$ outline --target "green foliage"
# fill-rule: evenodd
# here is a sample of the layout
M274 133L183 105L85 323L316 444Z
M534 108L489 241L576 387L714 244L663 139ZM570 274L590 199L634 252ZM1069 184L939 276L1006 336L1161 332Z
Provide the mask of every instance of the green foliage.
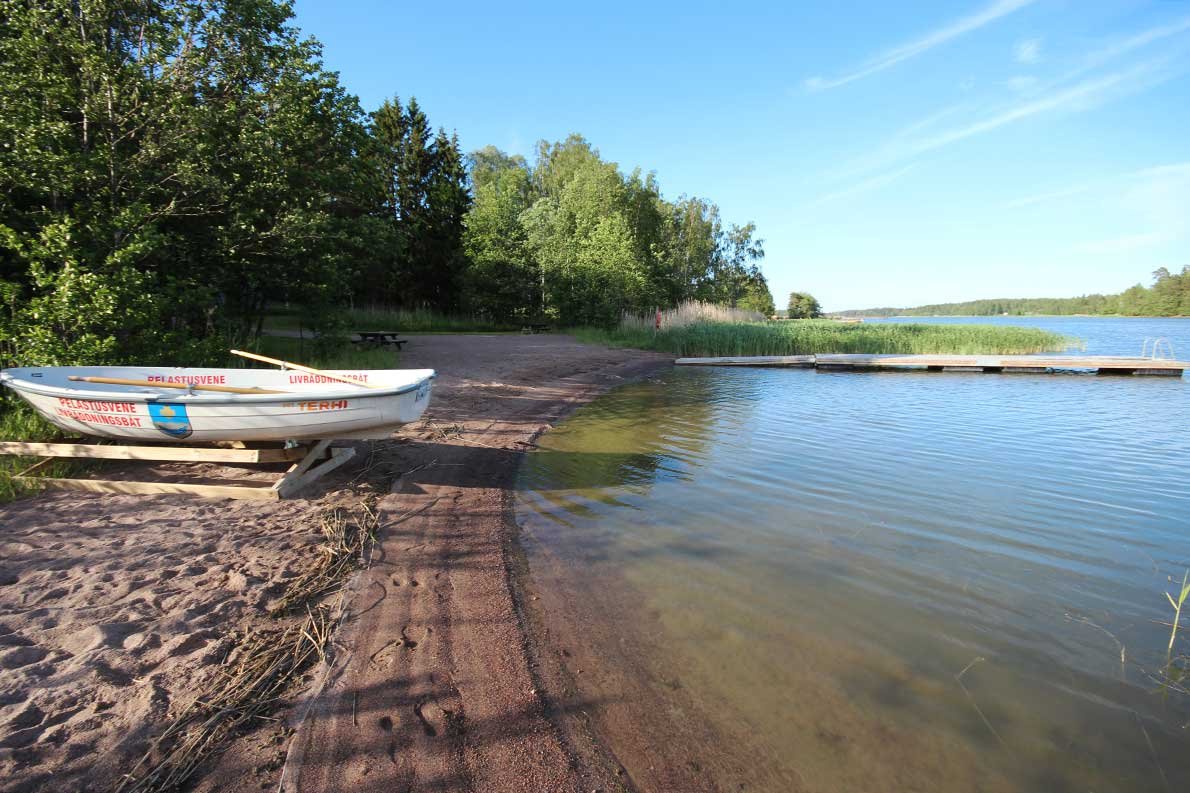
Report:
M673 203L662 198L655 176L637 171L625 176L578 134L555 144L540 142L533 165L488 146L470 156L475 203L467 219L464 247L471 262L466 278L468 306L485 315L506 320L547 317L567 325L611 325L624 313L669 307L694 299L772 314L772 297L758 264L765 254L752 224L723 230L716 206L704 200L684 197Z
M517 166L500 167L506 160L493 160L497 165L485 165L486 171L472 171L475 182L475 203L467 218L463 247L471 263L465 277L466 303L479 315L507 321L517 317L526 318L538 315L542 310L541 268L529 252L527 231L520 218L529 207L531 189L527 170Z
M775 302L766 280L762 273L757 273L756 277L750 280L743 296L738 302L737 307L744 310L755 311L767 317L772 317L776 312Z
M684 357L702 357L855 353L882 354L1024 354L1064 349L1075 340L1040 329L1008 326L972 325L922 325L896 323L860 324L841 323L828 320L787 320L755 323L698 323L654 332L627 325L611 330L581 329L575 333L583 340L615 346L654 350Z
M1113 295L1092 294L1074 298L991 299L954 303L928 305L911 308L880 308L840 312L845 316L985 316L1008 315L1113 315L1136 316L1190 316L1190 265L1183 267L1181 274L1171 274L1165 267L1153 272L1154 284L1148 288L1138 284L1119 294Z
M375 214L381 222L383 244L367 254L372 261L363 278L355 283L355 296L361 301L408 307L425 307L448 312L460 309L467 260L463 248L464 219L471 204L466 171L456 136L448 136L442 128L433 136L427 117L414 97L405 107L396 96L372 114L373 154L379 170L383 198Z
M368 117L320 61L320 45L291 26L291 5L280 0L173 0L130 4L121 0L0 0L0 285L0 364L212 363L230 346L249 347L259 336L269 305L294 305L317 338L317 355L329 355L342 344L347 305L427 310L436 316L471 315L487 326L539 321L612 325L624 311L647 311L695 299L771 313L772 298L759 267L764 248L752 225L723 227L716 206L697 197L665 201L653 174L623 174L579 135L539 147L534 163L487 146L463 162L457 138L433 127L419 103L392 98Z
M44 419L19 397L5 393L0 393L0 439L34 442L48 442L61 438L62 431ZM0 505L35 491L35 489L14 479L16 475L45 458L6 456L0 456ZM38 471L44 475L62 477L76 475L86 466L77 460L63 460L59 459Z
M26 363L196 363L214 360L221 350L255 336L266 302L281 297L319 307L342 301L353 254L370 245L368 228L361 222L370 188L355 155L367 147L359 105L320 64L318 47L287 24L290 6L267 0L215 0L200 4L181 1L131 5L113 0L49 0L39 3L0 0L0 139L10 143L0 150L0 285L4 360Z
M787 310L787 319L814 319L822 316L821 306L817 299L808 293L790 292Z

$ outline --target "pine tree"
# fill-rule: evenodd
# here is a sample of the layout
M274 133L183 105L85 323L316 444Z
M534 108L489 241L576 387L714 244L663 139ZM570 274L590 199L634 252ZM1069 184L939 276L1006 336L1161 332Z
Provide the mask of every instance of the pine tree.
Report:
M468 264L463 250L464 220L471 203L466 174L456 136L447 136L445 130L440 128L432 147L432 168L429 174L426 192L424 258L416 267L422 279L421 287L427 303L438 310L455 312L460 308L463 272Z

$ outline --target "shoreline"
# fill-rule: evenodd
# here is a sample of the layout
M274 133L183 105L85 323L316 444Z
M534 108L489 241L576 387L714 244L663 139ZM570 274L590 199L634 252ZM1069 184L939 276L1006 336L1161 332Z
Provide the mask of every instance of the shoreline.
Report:
M527 619L523 594L530 586L517 541L513 506L516 473L525 450L554 423L614 386L648 375L670 364L668 356L580 345L564 337L471 336L464 339L416 337L401 365L439 368L439 384L425 420L401 433L402 438L374 456L372 463L401 471L380 503L382 531L376 562L360 575L355 603L337 640L341 662L328 671L327 686L310 700L308 717L291 725L295 730L278 791L412 790L427 788L464 791L631 790L593 737L577 735L560 718L538 661L549 653ZM232 767L204 778L204 782L232 782Z
M360 444L358 457L299 499L277 502L227 502L176 496L125 496L48 492L1 505L0 636L0 791L111 790L154 738L217 677L236 636L266 626L270 601L318 552L317 517L325 507L356 508L368 495L379 496L380 538L369 563L346 583L353 596L327 655L333 665L315 667L263 722L228 741L201 763L188 788L194 791L253 790L296 791L551 791L628 790L615 769L557 719L534 660L545 653L516 600L525 585L515 568L514 478L524 452L539 434L602 392L671 365L669 355L584 345L562 335L415 335L398 365L435 367L440 375L427 416L388 441ZM243 476L243 471L210 465L204 476ZM168 478L169 464L152 469Z

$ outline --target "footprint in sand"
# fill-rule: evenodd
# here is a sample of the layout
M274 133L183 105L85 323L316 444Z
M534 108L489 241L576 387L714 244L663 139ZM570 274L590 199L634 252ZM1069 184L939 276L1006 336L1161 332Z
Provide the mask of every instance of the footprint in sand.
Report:
M391 666L398 656L403 643L402 640L391 640L370 656L369 661L371 666L378 670L386 669Z
M410 628L407 624L400 632L400 638L389 641L369 657L370 665L376 669L385 669L391 666L398 657L401 650L414 651L432 635L432 628L426 627L419 631L414 631L411 636Z
M435 700L427 698L417 703L414 707L414 713L421 723L426 734L431 737L445 734L452 725L454 717L453 712L442 708Z
M33 645L33 641L17 633L0 629L0 647L21 647Z
M34 646L28 645L15 647L0 654L0 669L15 669L22 668L41 661L48 655L47 650Z

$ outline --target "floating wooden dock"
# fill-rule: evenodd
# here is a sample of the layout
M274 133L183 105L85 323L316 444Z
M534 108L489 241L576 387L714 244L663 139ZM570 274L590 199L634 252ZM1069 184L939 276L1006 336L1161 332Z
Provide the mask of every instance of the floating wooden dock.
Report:
M695 358L678 358L676 365L707 366L794 367L833 370L957 371L995 373L1043 373L1068 370L1091 371L1105 375L1181 376L1186 369L1190 369L1190 362L1163 358L1039 355L884 355L862 354L822 354L816 355Z

